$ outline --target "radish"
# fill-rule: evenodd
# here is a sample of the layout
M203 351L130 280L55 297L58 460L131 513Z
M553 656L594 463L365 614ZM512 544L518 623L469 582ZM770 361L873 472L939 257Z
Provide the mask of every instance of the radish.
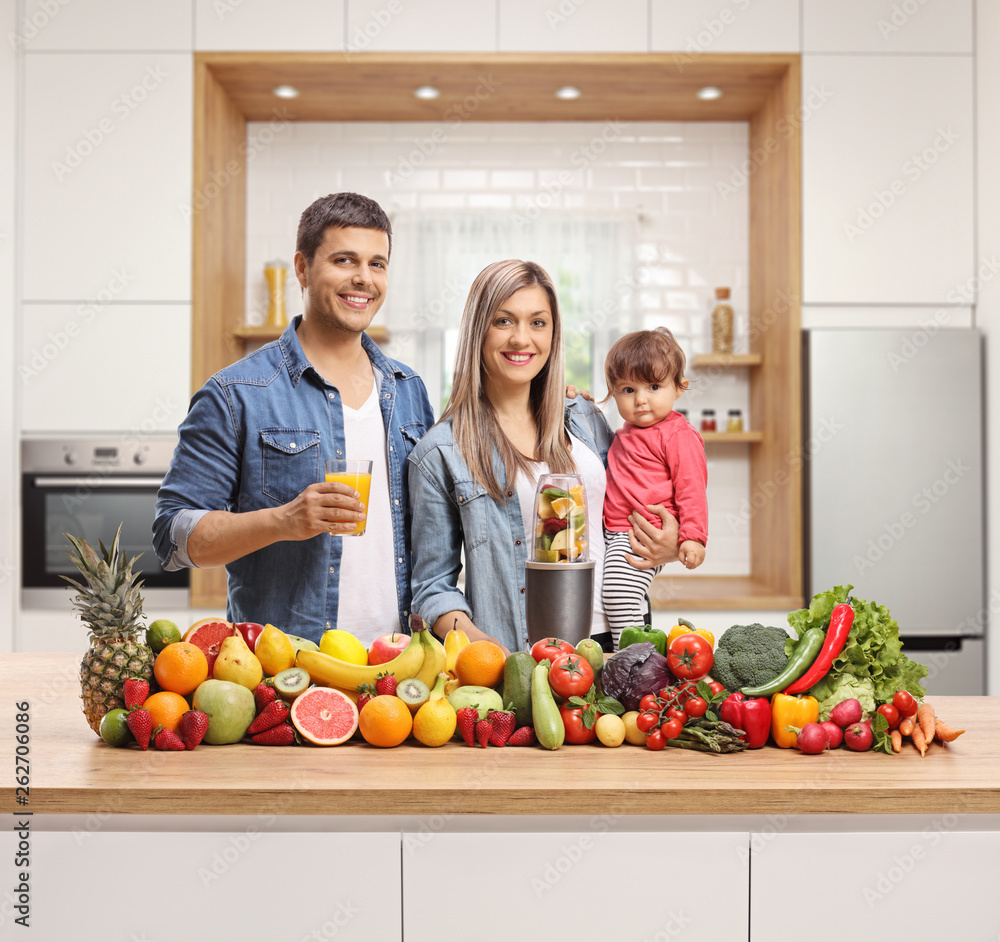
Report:
M839 747L843 741L843 730L834 722L828 720L818 724L828 731L830 739L829 744L829 749L834 749Z
M819 723L810 723L801 728L797 736L796 745L799 750L807 754L820 754L828 748L830 741L830 733Z
M830 720L842 728L845 728L861 721L863 714L862 707L859 700L852 698L839 702L830 712Z
M849 748L855 751L864 751L870 749L873 743L873 736L870 719L862 722L853 724L847 727L844 732L844 741Z

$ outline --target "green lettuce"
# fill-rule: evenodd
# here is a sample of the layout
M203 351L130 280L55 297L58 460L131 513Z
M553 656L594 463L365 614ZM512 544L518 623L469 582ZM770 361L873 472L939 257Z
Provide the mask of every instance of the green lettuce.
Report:
M829 720L831 710L842 701L854 698L858 699L865 714L874 714L877 708L873 685L870 679L845 673L835 675L829 674L809 690L809 694L819 701L819 721Z
M927 693L919 681L928 675L927 667L911 660L903 653L898 626L887 607L850 596L852 584L816 594L808 607L788 614L788 623L798 637L809 627L827 628L833 607L845 602L853 606L855 614L851 630L843 650L834 660L826 677L810 690L810 694L822 700L851 678L870 682L875 701L879 703L891 701L894 693L904 689L919 700ZM786 644L786 654L790 652L796 641L790 639ZM855 693L846 695L842 700L856 695L864 707L865 701Z

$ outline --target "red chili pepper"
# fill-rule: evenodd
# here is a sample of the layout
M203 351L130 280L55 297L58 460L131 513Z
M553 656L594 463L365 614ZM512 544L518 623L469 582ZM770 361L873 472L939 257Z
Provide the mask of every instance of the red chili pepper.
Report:
M795 695L805 692L825 677L829 671L833 661L842 652L854 621L854 610L849 604L841 603L833 609L824 644L812 665L805 674L782 692L787 695Z
M736 692L723 700L719 708L719 715L722 720L745 732L744 740L749 748L760 748L767 742L771 729L772 716L771 705L768 698L754 698L746 699L743 694Z

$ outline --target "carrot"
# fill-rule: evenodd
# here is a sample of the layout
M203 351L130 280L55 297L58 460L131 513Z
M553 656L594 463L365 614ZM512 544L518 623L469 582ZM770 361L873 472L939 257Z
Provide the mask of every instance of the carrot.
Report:
M890 737L894 754L895 753L900 753L902 746L902 734L897 727L897 729L890 732Z
M921 727L915 724L912 733L912 741L914 745L919 751L922 757L925 756L927 747L927 741Z
M935 735L938 740L945 743L952 742L965 732L965 730L955 730L954 728L938 719L935 719Z
M914 720L910 717L905 717L899 724L898 729L902 736L910 736L912 733L915 725Z
M929 744L933 741L934 735L934 728L935 712L933 706L925 701L919 705L916 715L917 724L920 726L926 743Z

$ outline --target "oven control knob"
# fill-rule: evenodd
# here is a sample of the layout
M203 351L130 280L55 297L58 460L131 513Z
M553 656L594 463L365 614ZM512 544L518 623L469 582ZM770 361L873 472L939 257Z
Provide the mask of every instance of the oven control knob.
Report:
M134 454L133 460L136 465L140 465L145 463L147 456L145 452L139 451Z
M77 456L75 452L70 450L65 453L64 458L65 463L69 465L74 465L77 461Z

